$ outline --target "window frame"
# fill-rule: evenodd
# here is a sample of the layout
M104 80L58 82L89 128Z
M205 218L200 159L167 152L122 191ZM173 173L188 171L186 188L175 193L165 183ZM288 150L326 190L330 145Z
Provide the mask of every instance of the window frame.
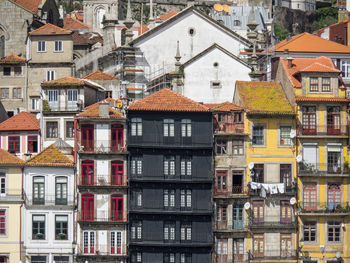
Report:
M35 204L44 205L45 203L45 177L43 176L34 176L32 177L33 187L33 192L32 203ZM37 195L36 192L36 188L37 190Z
M174 178L176 175L176 156L172 155L165 155L163 161L163 171L164 177L169 177Z
M163 225L163 238L164 242L168 243L171 242L175 242L176 238L176 222L172 221L165 221Z
M163 205L164 209L175 209L176 205L176 193L175 189L163 189Z
M333 220L329 220L331 221L327 221L327 242L336 243L342 242L342 235L341 222L339 221ZM332 240L330 240L330 230L334 231L333 232L332 236ZM337 236L336 233L338 229L338 239L340 240L336 240Z
M38 145L39 147L38 140L38 136L36 135L29 135L31 136L27 136L27 149L28 153L38 153ZM35 147L35 141L36 143L36 150L34 149Z
M219 193L227 193L228 191L228 171L226 170L217 170L216 173L216 185L215 183L216 188L216 192Z
M131 175L142 176L143 170L143 160L142 156L133 156L131 157L130 166L130 171Z
M69 231L68 230L69 226L68 221L68 215L55 215L55 240L68 240L68 235ZM57 221L58 216L59 217L65 217L66 219L66 221ZM63 235L61 236L60 234L64 234L64 237ZM65 224L67 225L64 225Z
M143 128L142 118L137 117L133 117L132 119L131 117L131 128L130 130L131 136L140 137L142 136L143 132L142 130Z
M74 139L74 121L71 121L67 120L66 122L65 120L65 138L68 139Z
M6 196L7 194L7 173L2 171L0 171L0 196Z
M46 81L50 81L55 80L55 71L53 70L47 70L46 73Z
M232 155L239 156L243 156L244 154L244 139L233 139L232 142ZM240 143L237 143L238 142Z
M281 147L289 147L293 146L293 140L290 136L290 134L293 129L292 125L285 124L281 124L280 126L279 124L279 131L278 129L279 134L279 138L278 145ZM283 129L288 129L289 127L289 133L284 134ZM288 142L290 143L285 143ZM283 144L282 142L283 140Z
M313 242L313 243L317 242L317 223L318 222L314 221L303 222L303 238L305 242ZM314 240L312 240L313 235L312 234L314 230ZM305 235L306 231L309 234Z
M21 152L21 140L20 136L8 136L8 150L11 154L12 153L16 154Z
M22 88L20 87L14 87L12 90L12 96L13 94L12 98L15 99L21 99L23 98L22 93ZM20 91L20 95L19 93L18 91Z
M54 47L54 52L63 52L63 41L61 40L55 40Z
M175 136L175 120L173 119L165 118L167 119L163 119L163 136L169 138L174 138Z
M190 156L182 156L180 159L180 175L185 178L188 178L192 176L192 157Z
M37 43L37 51L38 53L45 52L46 52L46 41L44 40L38 40Z
M68 201L68 191L69 193L68 184L68 177L64 176L59 176L55 177L55 205L67 205ZM59 180L62 180L62 182L59 182Z
M192 208L192 189L180 189L180 209L183 210L191 210Z
M46 240L46 215L44 214L33 214L32 217L32 240ZM45 219L43 220L34 220L35 217L42 217ZM34 224L38 224L35 228ZM38 235L41 234L43 235ZM41 231L43 232L40 232Z
M331 81L331 77L322 77L321 84L321 91L324 92L328 93L332 92ZM328 82L326 81L324 80L328 80ZM324 88L326 87L327 89Z
M181 122L181 137L184 138L188 138L192 137L192 123L191 119L182 119Z
M8 77L12 76L11 75L12 69L11 67L4 66L3 69L3 76ZM6 72L5 70L6 67Z
M122 255L123 253L123 248L122 243L123 245L123 240L122 231L118 230L112 230L114 231L110 231L110 253L114 255Z
M0 207L0 236L2 237L6 237L8 234L8 209L6 208ZM3 211L3 216L2 214Z
M131 221L130 234L130 239L134 241L142 241L142 237L143 233L142 228L142 221L133 221L132 223Z
M93 254L95 253L96 239L96 232L94 231L84 230L82 234L83 238L83 254Z
M265 135L266 125L260 124L254 124L252 127L252 147L265 147L266 145L266 137ZM259 131L253 131L257 129L261 129L261 133L260 131L258 135L257 132ZM260 142L261 139L261 144ZM258 140L260 141L257 141Z
M1 94L1 99L9 99L9 88L0 88ZM6 95L6 96L3 95L7 94ZM5 91L7 92L4 92Z
M46 130L45 135L47 139L54 139L59 137L59 128L58 121L47 121L45 122Z
M319 84L319 78L317 77L310 77L309 92L319 92L320 89Z
M181 222L180 227L180 242L191 242L192 240L192 224L191 222L183 221L185 222Z
M223 155L228 154L227 149L228 143L227 139L216 139L215 142L215 151L216 155Z

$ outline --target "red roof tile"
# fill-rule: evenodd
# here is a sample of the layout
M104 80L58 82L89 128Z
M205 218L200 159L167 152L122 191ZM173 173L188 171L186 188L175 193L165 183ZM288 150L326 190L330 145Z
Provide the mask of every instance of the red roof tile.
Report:
M219 104L216 106L212 108L212 110L218 112L218 111L223 112L228 112L238 110L243 110L243 107L240 106L232 103L230 102L225 102L220 104Z
M64 26L63 27L64 29L73 30L88 29L92 28L90 26L80 21L79 20L69 16L68 16L63 19Z
M146 97L143 99L135 102L131 104L128 108L129 110L152 111L160 111L183 112L208 112L211 110L206 106L194 101L186 97L167 88L163 88L163 89Z
M65 77L49 81L46 81L41 84L43 88L44 87L63 87L68 86L83 87L84 85L96 88L99 88L99 86L95 85L94 84L89 82L89 81L77 78L68 76L69 77Z
M298 97L294 99L298 102L349 102L350 100L343 98L326 98L318 97L320 98L312 97Z
M2 149L0 149L0 166L23 166L25 162L19 158L12 154Z
M54 144L52 144L41 152L29 160L27 161L26 165L31 166L46 166L65 167L73 167L74 165L73 161L72 161L59 150L58 150Z
M41 4L42 0L9 0L12 2L20 6L25 9L34 14L37 14L39 5Z
M31 35L68 35L73 33L72 31L61 28L52 24L49 23L29 33Z
M93 45L99 42L102 44L103 44L103 40L101 36L95 33L81 33L77 31L73 31L73 35L72 36L74 45Z
M98 80L119 80L119 78L115 76L102 72L98 70L96 71L91 73L84 77L83 78L83 79Z
M29 113L23 111L8 119L0 124L0 131L23 131L36 130L40 130L40 123L38 119L37 120L36 115Z
M78 118L82 118L80 117L87 118L103 118L105 117L100 117L99 112L99 105L102 103L109 103L113 105L114 105L115 101L115 100L111 98L108 98L106 99L91 105L85 108L84 111L78 114ZM113 118L124 119L123 114L121 113L111 106L109 106L109 118Z
M164 21L174 16L179 13L181 12L174 10L173 10L169 11L169 12L162 15L156 18L156 21Z
M0 60L0 64L20 64L25 63L26 59L22 57L20 57L12 53L7 56L1 59Z

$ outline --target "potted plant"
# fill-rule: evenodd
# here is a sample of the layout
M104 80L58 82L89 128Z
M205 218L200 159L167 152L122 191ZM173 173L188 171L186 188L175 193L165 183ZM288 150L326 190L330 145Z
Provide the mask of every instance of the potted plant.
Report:
M60 239L65 239L66 238L66 234L64 233L59 233L58 235Z
M36 235L37 239L42 239L44 235L42 234L44 233L37 233Z

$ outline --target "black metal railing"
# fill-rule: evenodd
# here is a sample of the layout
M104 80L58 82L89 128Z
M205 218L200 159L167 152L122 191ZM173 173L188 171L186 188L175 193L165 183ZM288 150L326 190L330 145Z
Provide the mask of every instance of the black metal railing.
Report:
M348 202L343 202L330 201L326 202L299 202L298 205L299 209L300 207L300 212L305 213L349 213L350 211L350 207Z
M296 259L297 254L296 250L290 249L282 249L284 248L273 250L260 250L260 248L258 248L258 251L254 251L249 250L248 253L249 260L259 259L274 260Z
M295 227L297 222L296 223L296 219L291 213L291 217L273 216L269 216L255 217L252 215L250 216L248 221L250 227L273 228L275 228Z
M44 196L43 197L39 197L33 196L34 195L29 193L29 194L24 192L23 196L24 198L25 205L30 205L51 206L60 205L73 206L74 204L74 195L60 195L60 196L49 194L44 194Z
M312 164L304 162L300 162L302 163L299 163L299 174L302 175L304 174L318 176L316 175L335 174L349 174L349 164L347 163L314 163Z
M149 146L156 146L161 147L165 146L174 147L198 147L211 148L212 146L212 142L210 138L211 137L208 137L207 142L200 141L193 136L194 137L167 137L160 135L155 135L151 137L153 138L145 138L142 136L129 136L128 141L128 146L136 145Z

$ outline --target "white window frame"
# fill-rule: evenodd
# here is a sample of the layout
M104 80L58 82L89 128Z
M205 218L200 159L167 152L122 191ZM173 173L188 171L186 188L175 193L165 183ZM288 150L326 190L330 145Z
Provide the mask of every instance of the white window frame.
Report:
M46 41L44 40L39 40L37 43L37 52L46 52Z
M175 135L175 123L174 119L164 119L163 124L163 136L166 137L174 137Z
M192 126L191 119L182 119L181 122L181 136L184 137L191 137L192 135Z
M112 255L116 255L122 255L124 251L123 250L123 238L122 231L111 231L110 234L110 251L112 248L112 243L114 243L115 253L114 253L112 254L112 251L111 252ZM118 241L120 241L120 253L118 253ZM114 241L113 239L114 237Z
M96 232L94 231L83 231L83 241L82 239L83 243L82 246L83 248L83 254L92 254L96 253ZM85 233L87 233L88 237L87 241L88 249L89 252L87 253L84 252L85 250ZM93 234L93 241L94 253L90 253L91 241L91 234Z
M38 111L39 109L39 98L31 98L31 111Z
M63 50L63 41L61 40L55 40L54 47L54 52L62 52Z
M50 81L55 79L55 71L53 70L47 70L46 75L46 81Z
M78 90L76 89L71 89L67 90L67 96L68 102L77 102L78 100Z
M142 136L142 119L140 118L131 118L131 136Z

